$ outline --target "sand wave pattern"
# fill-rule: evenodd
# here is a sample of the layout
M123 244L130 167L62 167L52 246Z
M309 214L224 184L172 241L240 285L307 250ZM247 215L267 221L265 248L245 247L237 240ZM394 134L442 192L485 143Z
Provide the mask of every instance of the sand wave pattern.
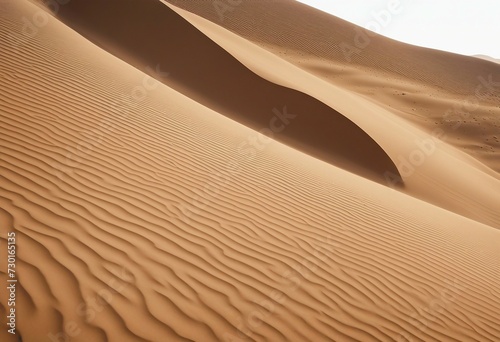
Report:
M17 334L13 337L4 330L8 307L5 292L1 291L2 341L423 341L497 341L500 333L497 315L500 309L499 231L404 195L271 140L251 154L241 152L241 142L261 136L179 91L160 83L84 39L52 17L32 35L20 37L25 21L43 15L40 8L26 1L0 2L0 123L0 223L2 252L7 243L4 232L15 230L18 243ZM7 276L2 263L0 281L5 285Z
M60 8L56 16L86 37L132 65L146 72L154 66L170 71L168 77L158 77L159 73L153 74L157 79L198 102L224 115L309 154L381 183L385 183L385 172L399 176L399 171L387 153L364 131L340 113L309 95L278 85L258 76L162 2L155 0L107 1L106 6L101 6L99 1L87 0L72 0L69 4Z

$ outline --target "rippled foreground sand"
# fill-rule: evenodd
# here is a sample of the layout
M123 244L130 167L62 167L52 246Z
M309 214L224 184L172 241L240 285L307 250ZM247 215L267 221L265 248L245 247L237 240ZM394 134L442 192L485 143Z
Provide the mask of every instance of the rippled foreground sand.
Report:
M0 276L1 341L304 341L500 341L500 279L500 65L488 61L409 46L365 33L355 26L290 0L270 1L239 1L78 0L43 2L23 0L0 0ZM16 233L15 335L8 332L9 317L8 233Z

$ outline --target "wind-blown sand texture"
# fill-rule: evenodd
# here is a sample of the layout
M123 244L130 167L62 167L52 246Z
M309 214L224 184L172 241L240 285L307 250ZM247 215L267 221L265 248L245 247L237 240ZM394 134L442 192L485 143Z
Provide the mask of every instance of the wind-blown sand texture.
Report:
M0 222L1 236L0 281L6 285L6 232L15 230L17 237L17 336L6 333L7 294L0 291L1 341L389 341L498 341L500 337L500 189L498 154L500 87L481 96L477 106L457 129L436 119L474 93L480 77L499 81L500 67L487 61L408 46L378 36L350 63L338 51L338 42L354 40L355 26L292 1L243 1L220 20L210 1L109 0L105 5L95 0L73 0L52 9L54 17L37 1L0 0ZM430 137L442 128L441 141ZM410 162L423 154L423 163ZM388 180L403 179L390 186Z

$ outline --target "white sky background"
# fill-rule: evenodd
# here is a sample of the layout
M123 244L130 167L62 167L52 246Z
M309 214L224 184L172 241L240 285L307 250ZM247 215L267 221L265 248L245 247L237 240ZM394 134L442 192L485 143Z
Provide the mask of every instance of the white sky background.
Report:
M486 55L500 60L500 0L296 0L312 6L363 27L371 26L369 29L390 38L411 44L467 55ZM388 21L386 15L377 20L376 13L391 13L391 17ZM389 12L389 8L397 8L393 13Z

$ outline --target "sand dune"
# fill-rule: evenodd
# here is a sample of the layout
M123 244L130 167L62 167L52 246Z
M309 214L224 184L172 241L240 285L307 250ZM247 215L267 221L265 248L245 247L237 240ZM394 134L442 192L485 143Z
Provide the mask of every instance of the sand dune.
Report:
M500 210L498 196L500 191L499 174L474 159L464 151L440 142L440 140L449 140L449 133L444 129L438 127L427 133L401 117L377 101L373 101L343 88L326 82L266 51L244 39L200 17L170 5L175 10L213 40L223 47L251 70L276 83L307 93L334 108L354 122L376 140L397 165L405 183L404 192L413 196L473 219L500 228ZM394 184L394 177L389 173L386 184ZM473 184L469 179L476 179ZM477 191L480 183L481 191Z
M397 165L401 172L405 182L404 192L413 196L473 219L500 228L500 214L498 207L500 184L497 173L473 159L469 155L450 146L439 142L436 132L446 135L443 131L424 132L378 103L337 86L327 83L247 41L191 13L172 7L185 18L256 73L276 83L307 93L334 108L354 122L376 140L393 160L397 161ZM478 191L471 179L481 179L484 190ZM389 175L387 184L394 184L394 178ZM454 172L460 166L461 173Z
M362 130L342 115L312 97L267 81L249 70L237 60L168 7L156 0L135 0L124 3L119 0L108 1L105 6L99 7L99 1L73 0L58 11L57 16L84 36L143 71L159 67L163 70L172 70L168 77L159 78L161 81L200 103L256 130L264 129L274 138L324 160L383 183L385 171L400 174L393 162L376 142ZM169 32L183 32L178 35L168 35ZM141 16L134 15L140 10Z
M423 154L428 136L402 122L388 118L394 114L378 102L368 101L338 87L332 87L308 73L301 73L286 66L281 58L273 64L254 49L244 48L248 52L235 58L235 52L252 43L231 37L226 45L220 38L207 32L207 23L201 24L187 12L181 13L177 7L169 5L178 15L157 1L152 0L145 2L129 1L125 7L119 2L110 2L106 8L97 8L87 1L75 1L59 9L55 14L94 42L193 99L225 115L310 154L348 170L385 184L400 187L405 184L406 193L486 224L500 228L500 212L498 202L500 187L497 174L477 165L469 166L470 161L465 160L460 167L461 172L451 179L448 174L456 172L456 151L451 150L451 155L432 156L443 152L425 152L423 165L412 166L409 161L415 153ZM240 145L240 152L252 155L254 149L262 149L260 142L248 141ZM472 178L480 179L486 191L478 192L466 182ZM175 70L168 78L150 70L160 67ZM164 43L164 36L173 31L186 33L169 39ZM277 112L291 112L277 125ZM144 21L131 14L140 10L148 20ZM441 134L449 139L449 132L441 130ZM255 9L257 13L262 4L257 2ZM186 69L185 63L195 66ZM207 57L200 60L199 55ZM235 84L245 85L238 88Z
M394 138L406 147L405 135L427 134L374 104L362 102L349 108L347 101L360 98L359 93L330 104L303 69L289 77L299 79L312 88L311 94L287 86L273 63L259 65L263 71L232 52L230 47L189 26L171 7L134 8L138 18L153 9L183 30L164 38L173 49L177 35L190 37L223 61L208 61L183 54L184 62L211 77L197 85L177 59L164 55L163 47L157 47L171 68L136 51L128 51L117 41L101 41L99 45L114 44L114 55L97 46L55 18L46 16L46 23L29 34L23 28L25 20L44 16L41 8L26 0L0 2L0 123L0 207L1 251L6 247L6 232L15 229L18 241L17 336L0 329L1 341L146 341L421 341L497 341L500 331L497 315L500 308L499 230L366 179L394 164L386 161L396 150L387 142ZM312 111L329 124L336 123L366 142L341 168L327 158L328 144L336 148L330 156L343 155L335 137L321 136L305 140L298 128L327 132L324 121L293 121L276 140L267 139L252 128L266 128L273 108L282 105ZM461 187L470 197L452 201L453 193L444 199L451 204L477 200L475 211L491 212L488 220L496 222L495 204L489 202L498 184L493 172L444 143L427 167L440 172L458 164L477 186ZM364 118L356 106L368 106L373 117L402 128L384 139L379 126ZM249 83L236 83L253 91L262 87L269 91L250 96L226 85L229 73ZM229 92L257 110L254 118L227 95L224 99L209 86ZM158 83L142 71L149 64L169 73L168 79ZM427 169L408 179L407 186L416 187L415 179L430 177ZM3 289L0 293L2 324L5 328L6 297ZM6 284L5 258L3 254L0 263L1 281ZM147 16L138 22L159 23ZM377 163L363 164L364 157ZM436 193L447 187L437 184ZM259 140L259 149L249 144ZM221 80L213 83L218 70ZM269 93L281 101L267 98Z
M500 63L500 59L497 59L489 56L483 55L475 55L474 57L489 61L495 63Z
M499 155L500 147L498 118L500 111L498 104L500 100L499 81L500 66L469 57L403 44L375 34L370 35L357 26L293 0L263 1L242 1L235 5L217 11L212 2L200 0L185 1L179 0L164 0L222 26L265 48L286 60L331 83L363 95L371 99L430 133L437 128L444 130L446 137L445 141L465 151L495 171L500 171ZM401 4L401 10L405 10L405 4Z

